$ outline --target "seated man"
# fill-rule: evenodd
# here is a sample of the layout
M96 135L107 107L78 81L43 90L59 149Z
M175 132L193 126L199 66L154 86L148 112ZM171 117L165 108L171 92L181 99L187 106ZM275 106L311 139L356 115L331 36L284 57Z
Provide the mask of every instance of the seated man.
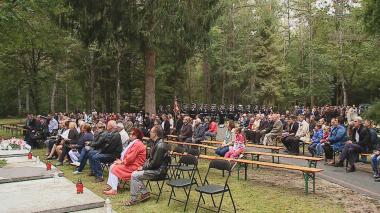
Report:
M130 189L131 198L125 205L130 206L137 204L137 203L150 198L150 194L142 180L162 179L166 177L168 165L170 161L169 148L167 144L163 142L163 129L159 126L154 126L150 132L150 138L153 142L149 157L144 164L144 166L136 171L133 172L131 176ZM140 192L141 194L140 198L137 197Z
M74 170L73 174L81 174L87 162L89 155L90 151L94 150L98 150L98 153L103 147L108 134L105 130L106 129L106 125L102 122L98 122L96 125L96 129L94 137L94 141L86 141L85 143L85 147L81 150L79 158L79 165L75 171Z
M325 153L325 157L327 161L327 163L331 165L333 163L333 159L334 151L342 150L345 142L346 140L346 128L341 124L340 123L337 118L333 118L332 120L331 118L331 124L330 133L327 142L323 143L323 148Z
M195 129L193 134L192 143L200 144L204 139L205 130L204 127L201 122L201 119L197 118L196 120L195 118L195 125L194 127Z
M270 131L269 133L265 134L263 141L263 144L266 145L272 146L275 145L273 141L274 138L281 135L283 129L283 125L280 119L280 114L273 114L272 117L274 122L273 127Z
M191 142L192 140L192 127L190 123L190 118L191 117L187 116L183 119L183 124L181 129L180 131L180 135L178 137L179 141L186 142Z
M262 144L263 142L264 136L269 133L272 129L274 124L273 115L271 114L268 115L268 120L266 121L267 123L265 128L261 129L260 130L257 135L259 136L259 143Z
M89 156L89 160L91 168L91 175L93 174L95 177L95 182L100 182L104 181L102 168L101 163L110 163L114 161L115 159L120 158L120 156L122 149L122 144L120 135L118 131L116 121L112 120L110 120L107 124L107 128L108 134L107 134L103 148L99 151L98 150L94 150L90 151Z
M298 118L299 122L299 126L297 132L295 136L288 136L283 142L284 146L288 149L287 150L290 154L294 154L298 155L299 154L299 150L300 142L305 142L310 140L309 129L309 124L306 122L305 117L304 115L299 115Z
M361 117L357 116L359 117L354 118L354 128L353 133L351 137L351 140L348 140L344 146L342 153L339 158L339 162L338 162L333 166L339 167L343 167L343 163L346 158L349 162L350 166L350 169L346 172L354 172L355 170L355 165L354 165L356 158L357 154L360 153L364 152L368 147L370 138L368 129L363 125L363 121Z
M208 131L205 134L205 136L214 137L216 137L217 133L217 130L218 126L216 122L215 123L215 118L213 117L211 117L211 122L210 122Z
M119 178L128 182L131 178L131 174L138 169L143 165L146 159L146 146L142 143L143 134L141 130L134 128L131 134L131 141L123 151L121 155L121 158L114 161L109 170L109 174L107 183L109 187L103 193L107 195L116 195L119 182Z
M371 157L371 164L374 175L372 176L374 177L376 182L380 182L380 175L378 165L379 167L380 159L380 144L378 144L376 149Z

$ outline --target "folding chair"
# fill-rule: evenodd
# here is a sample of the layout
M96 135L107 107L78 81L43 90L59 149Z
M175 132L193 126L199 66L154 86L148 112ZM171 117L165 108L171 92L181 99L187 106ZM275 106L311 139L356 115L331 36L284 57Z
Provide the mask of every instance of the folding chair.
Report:
M158 202L158 201L162 193L164 184L166 180L170 180L170 178L168 174L165 174L165 176L156 178L152 178L148 180L147 179L146 187L150 186L149 187L151 192L150 193L156 196L157 196L156 201L157 204ZM159 193L157 194L152 192L152 188L150 182L156 182L157 188L158 186ZM159 182L162 182L160 185Z
M179 160L178 165L175 171L176 173L175 177L180 177L179 173L183 173L184 171L178 169L182 166L191 166L192 170L187 170L188 172L188 177L185 177L171 180L167 182L167 185L171 187L171 191L168 203L168 207L170 204L171 200L174 200L185 204L184 211L186 211L187 206L191 190L192 185L197 184L198 186L198 182L195 178L195 174L197 170L198 160L195 156L191 155L185 155L187 156L182 156ZM181 200L177 199L175 194L174 193L174 189L176 188L181 188L184 190L186 197L186 201Z
M188 171L188 172L194 170L194 166L192 165L187 165L181 164L177 169L182 172L177 175L182 174L184 178L183 172ZM187 154L194 156L198 159L200 154L200 152L199 150L194 148L191 148L187 150ZM196 173L198 174L199 182L200 183L202 183L202 180L198 167L195 167Z
M175 169L178 165L176 156L174 156L174 161L175 161L174 163L170 163L169 166L169 177L173 177L175 174ZM174 152L183 154L186 150L185 147L176 146L173 151Z
M236 208L228 183L229 178L231 174L232 167L230 163L228 161L220 159L218 159L210 162L208 170L205 177L203 185L199 187L198 187L194 189L200 193L200 194L195 212L198 212L198 209L201 208L216 212L220 212L225 192L228 192L230 196L233 205L234 211L235 212L236 212ZM213 169L221 171L228 171L228 175L226 176L224 185L222 185L210 184L208 180L208 175L211 169ZM203 207L200 206L200 201L202 197L203 199L203 194L206 194L211 195L213 206L216 207L216 206L213 195L221 194L221 198L218 209L217 211Z

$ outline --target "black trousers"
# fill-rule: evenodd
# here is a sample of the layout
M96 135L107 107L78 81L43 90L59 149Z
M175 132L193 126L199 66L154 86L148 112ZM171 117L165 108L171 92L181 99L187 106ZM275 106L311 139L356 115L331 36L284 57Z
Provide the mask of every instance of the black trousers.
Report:
M357 144L350 143L346 143L344 147L340 156L340 161L338 162L342 163L346 158L351 166L352 167L354 167L355 162L357 154L362 152L364 151L363 147Z
M327 143L324 143L323 147L325 154L325 158L329 160L333 159L334 152L333 150L333 146L332 148L331 144Z
M287 136L287 137L283 139L283 144L287 149L288 151L292 153L297 153L298 155L299 151L300 142L299 138L298 138L294 136Z

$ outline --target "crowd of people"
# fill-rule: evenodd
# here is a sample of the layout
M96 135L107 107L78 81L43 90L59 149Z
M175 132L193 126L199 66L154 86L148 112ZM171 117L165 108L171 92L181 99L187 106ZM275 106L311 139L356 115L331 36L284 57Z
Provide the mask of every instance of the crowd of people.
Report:
M33 147L39 147L42 140L46 146L46 160L57 159L56 166L60 166L67 161L75 167L74 174L81 174L89 161L90 175L94 177L94 182L104 182L103 169L104 165L110 165L107 186L103 194L110 195L117 194L118 186L121 180L130 181L131 198L125 205L132 205L151 197L142 181L156 177L162 178L166 175L170 159L168 146L163 140L169 134L177 135L179 141L197 144L206 139L215 139L218 134L223 135L223 143L214 151L217 155L229 158L237 158L241 157L246 148L246 143L251 143L267 145L275 145L275 141L281 141L286 148L285 152L298 155L301 143L309 143L308 150L312 156L325 156L326 164L339 167L343 166L346 159L350 166L347 172L354 172L359 153L373 153L371 160L375 180L380 181L378 166L380 159L380 146L377 141L377 133L372 121L362 119L355 107L325 106L311 109L296 107L290 111L286 111L282 114L269 111L253 113L240 113L237 120L229 119L226 124L225 132L221 134L220 129L225 123L218 125L218 117L198 114L194 116L183 113L174 116L170 114L128 113L121 114L113 113L98 113L94 111L90 114L82 113L71 114L59 113L46 116L38 116L28 115L25 127L27 131L24 139ZM336 153L340 153L337 161L333 163L333 157ZM149 142L144 142L142 137L149 137ZM151 148L147 154L147 146Z

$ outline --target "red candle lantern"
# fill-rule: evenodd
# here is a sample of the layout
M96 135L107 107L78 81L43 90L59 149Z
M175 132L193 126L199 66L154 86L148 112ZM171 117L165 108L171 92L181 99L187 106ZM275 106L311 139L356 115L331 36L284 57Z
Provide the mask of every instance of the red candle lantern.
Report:
M81 180L79 179L77 183L76 182L76 186L77 194L83 194L84 185L83 184Z
M46 171L51 170L52 165L50 161L47 161L46 166L46 170L48 170Z
M28 160L31 160L32 158L32 152L29 152L28 155Z

